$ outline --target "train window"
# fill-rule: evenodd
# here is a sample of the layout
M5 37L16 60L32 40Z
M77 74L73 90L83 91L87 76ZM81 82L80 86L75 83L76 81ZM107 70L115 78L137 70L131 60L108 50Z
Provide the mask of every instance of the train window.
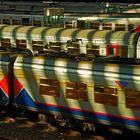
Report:
M24 49L26 49L26 40L17 40L16 38L16 44L17 48Z
M62 43L60 42L49 42L50 47L54 45L57 46L61 46Z
M117 88L113 87L104 86L100 85L95 85L94 88L95 98L95 102L98 103L110 105L115 106L117 105Z
M68 40L67 43L67 47L74 47L79 48L79 40L77 39L73 40Z
M67 52L70 54L75 55L79 55L80 53L80 52L79 48L73 47L68 47L67 50L68 48Z
M58 80L48 79L40 79L40 94L45 95L55 96L59 96L60 82Z
M79 46L80 47L79 43L80 43L78 39L74 39L76 40L68 40L67 43L67 52L74 55L78 55L80 52Z
M29 18L22 18L22 25L26 25L24 26L29 25Z
M94 43L90 43L86 44L87 51L87 55L92 55L99 56L99 46L97 45L92 44Z
M43 51L43 45L44 47L43 42L44 41L32 41L32 47L34 51Z
M135 29L134 28L134 24L128 24L128 31Z
M105 30L112 30L112 24L110 23L103 23L102 25L102 29Z
M91 29L95 29L99 30L99 28L100 24L98 23L96 23L92 21L90 21L90 27Z
M64 27L67 28L73 28L73 24L72 21L68 21L64 23Z
M61 47L62 43L60 42L49 42L49 49L55 51L60 52L61 51Z
M13 19L12 22L13 25L19 25L20 24L20 20Z
M59 16L50 16L49 19L49 23L53 24L58 23L59 23Z
M118 31L122 31L120 30L124 31L125 29L125 24L115 24L115 30Z
M33 20L33 26L41 26L41 21L39 20Z
M87 101L88 100L87 91L87 85L83 83L73 82L67 82L66 85L67 83L66 88L66 98L67 98L83 101Z
M10 19L3 19L3 24L10 24Z
M99 49L99 46L94 44L95 43L90 42L86 44L87 49L88 48Z
M140 91L135 90L131 89L125 89L125 93L126 97L125 95L126 99L126 107L136 109L140 109Z
M43 41L32 41L33 44L38 44L42 45L43 43Z
M85 20L77 20L77 28L85 28Z
M1 47L10 47L11 45L10 39L8 38L2 38L1 41Z
M10 43L10 39L8 38L2 38L1 41L4 42Z

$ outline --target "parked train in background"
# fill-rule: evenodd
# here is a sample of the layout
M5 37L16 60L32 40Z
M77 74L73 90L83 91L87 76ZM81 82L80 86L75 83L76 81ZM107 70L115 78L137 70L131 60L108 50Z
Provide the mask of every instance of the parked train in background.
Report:
M90 56L106 56L110 55L118 57L133 58L140 58L140 36L139 38L140 33L139 32L135 32L135 30L130 32L128 31L121 31L99 30L88 29L70 28L57 28L43 27L29 26L13 25L9 25L1 24L0 27L0 44L1 48L26 49L30 50L33 54L40 52L46 51L65 52L70 54L77 55L84 54Z
M115 30L129 31L135 29L138 25L139 27L140 20L139 15L138 13L132 14L133 13L114 14L79 14L65 13L63 8L46 8L48 9L44 9L44 13L40 14L36 13L35 14L31 13L31 14L17 13L11 12L11 14L1 13L0 16L0 23L2 24L15 25L34 26L40 26L53 27L72 28L94 29L101 30L112 30L117 31Z
M63 27L64 13L64 9L62 8L44 8L41 13L39 12L37 12L33 11L28 13L20 12L11 11L9 15L9 13L1 13L0 16L0 22L1 24L16 25L22 25L26 26L30 25L35 26L51 26L58 27L56 26L60 27L59 26Z
M103 30L112 30L117 31L115 30L129 31L135 29L138 25L139 27L139 20L140 22L139 14L137 13L134 14L130 13L124 14L126 13L112 14L84 14L79 15L70 13L69 14L65 13L64 18L64 27L67 28L79 28Z

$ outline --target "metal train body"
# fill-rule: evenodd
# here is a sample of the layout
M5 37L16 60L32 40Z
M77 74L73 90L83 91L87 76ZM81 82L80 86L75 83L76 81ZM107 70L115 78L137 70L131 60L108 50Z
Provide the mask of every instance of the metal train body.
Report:
M0 95L1 97L0 104L7 106L8 101L16 107L20 109L25 109L40 112L46 114L51 114L70 118L74 118L79 119L85 121L117 126L135 130L140 130L140 111L139 113L140 105L140 75L139 73L140 69L140 65L128 64L120 64L108 63L104 61L99 61L99 63L96 59L93 61L79 61L63 58L57 58L45 56L39 56L17 55L16 59L14 58L15 62L11 61L11 59L4 59L10 54L4 54L1 58L1 71L7 68L13 73L10 77L6 79L8 72L0 73L1 80L0 83L1 90ZM7 94L6 89L12 89ZM11 82L11 85L8 85L9 81ZM11 65L6 65L9 63Z
M39 51L47 51L52 50L56 52L64 52L76 55L85 54L85 55L106 56L111 55L119 57L132 58L140 58L140 52L139 54L140 48L140 39L139 37L140 33L135 31L131 32L125 31L120 31L100 30L86 29L68 28L70 29L64 28L59 28L39 27L31 26L11 25L7 25L1 24L0 27L0 44L2 48L9 48L26 49L31 50L34 54Z
M116 30L129 31L134 29L138 26L139 26L140 21L139 14L137 13L132 13L108 14L78 14L68 13L64 13L57 15L54 14L56 13L47 12L51 14L45 14L45 10L44 13L21 13L11 12L10 14L8 13L1 13L0 16L0 23L2 24L15 25L19 25L38 26L54 27L71 28L77 28L90 29L107 30L111 30L118 31ZM57 9L61 9L59 11L62 11L62 8L54 8L53 12L54 11L58 11ZM48 9L48 10L52 11L52 8Z
M59 26L57 27L63 27L64 25L64 18L63 14L62 16L46 16L42 14L38 13L25 14L23 13L13 13L13 15L11 11L11 14L7 13L1 13L0 16L0 22L1 24L14 25L32 26L42 26L55 27Z
M42 15L32 14L34 15L30 14L14 14L14 13L12 14L8 14L4 13L3 15L1 12L0 17L0 23L2 24L17 25L27 25L40 26L44 26L44 16Z
M119 13L121 14L94 14L88 15L88 14L84 16L84 15L69 14L65 14L64 19L64 27L67 28L85 28L90 29L107 30L111 30L118 31L116 30L129 31L135 29L138 25L139 27L139 20L140 22L139 15L137 14L125 14Z

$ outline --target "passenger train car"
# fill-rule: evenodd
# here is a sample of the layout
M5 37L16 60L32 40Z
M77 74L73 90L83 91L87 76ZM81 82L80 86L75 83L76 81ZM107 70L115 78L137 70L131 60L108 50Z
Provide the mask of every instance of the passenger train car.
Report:
M54 27L52 26L59 27L63 27L64 25L64 16L63 14L57 15L54 16L55 13L52 14L54 15L46 15L45 13L45 9L44 11L44 15L42 11L42 13L36 13L38 12L32 13L34 12L30 13L24 13L10 12L10 14L8 13L0 13L0 22L1 24L16 25L33 26L47 26ZM61 8L57 8L53 9L55 11L58 13L64 9ZM49 8L50 11L52 11L52 9L52 8ZM49 11L48 14L50 14Z
M140 58L140 52L139 54L140 48L139 50L140 44L139 37L140 33L135 31L131 32L125 31L120 31L100 30L86 29L68 28L70 29L63 28L59 28L39 27L31 26L11 25L7 25L1 24L0 27L0 48L9 49L13 48L14 49L26 50L26 49L30 50L33 54L35 54L39 52L49 51L54 52L65 52L70 54L77 55L84 54L90 56L108 56L110 55L118 57L135 58Z
M138 13L133 14L135 13L124 14L126 13L112 14L87 14L83 15L71 14L71 13L69 14L65 13L64 18L64 27L67 28L69 27L74 28L88 28L102 30L115 30L129 31L135 28L139 25L140 18Z
M66 118L76 119L81 120L85 122L94 122L108 125L121 127L134 130L140 130L140 103L140 77L139 73L140 69L139 63L128 63L130 64L120 62L116 63L114 62L118 59L113 59L110 61L106 61L106 59L99 59L95 58L94 61L84 60L79 61L73 59L67 58L60 58L51 56L43 55L38 55L34 56L28 55L16 55L6 54L2 53L0 59L0 101L0 105L12 107L20 109L35 111L45 114L49 114ZM133 58L131 62L134 62ZM130 59L126 60L129 61Z
M33 14L15 14L17 13L13 14L8 14L4 13L6 14L0 14L0 22L1 24L16 25L26 25L41 26L45 26L44 23L44 17L43 15Z
M11 12L11 14L1 13L0 16L0 23L2 24L15 25L19 25L38 26L54 27L71 28L75 28L88 29L107 30L112 30L116 31L120 30L125 31L129 31L134 29L138 26L139 26L140 21L139 14L137 13L130 13L124 14L126 13L112 14L87 14L81 14L65 13L63 8L49 8L45 10L44 9L44 13L19 13ZM52 12L52 11L56 11L57 12Z

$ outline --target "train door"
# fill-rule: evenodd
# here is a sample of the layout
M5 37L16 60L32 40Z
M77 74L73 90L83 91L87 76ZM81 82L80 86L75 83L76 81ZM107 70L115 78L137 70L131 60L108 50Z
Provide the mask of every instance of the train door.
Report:
M120 46L116 44L108 44L106 48L106 56L112 55L113 56L117 56L115 57L119 56L119 50Z

